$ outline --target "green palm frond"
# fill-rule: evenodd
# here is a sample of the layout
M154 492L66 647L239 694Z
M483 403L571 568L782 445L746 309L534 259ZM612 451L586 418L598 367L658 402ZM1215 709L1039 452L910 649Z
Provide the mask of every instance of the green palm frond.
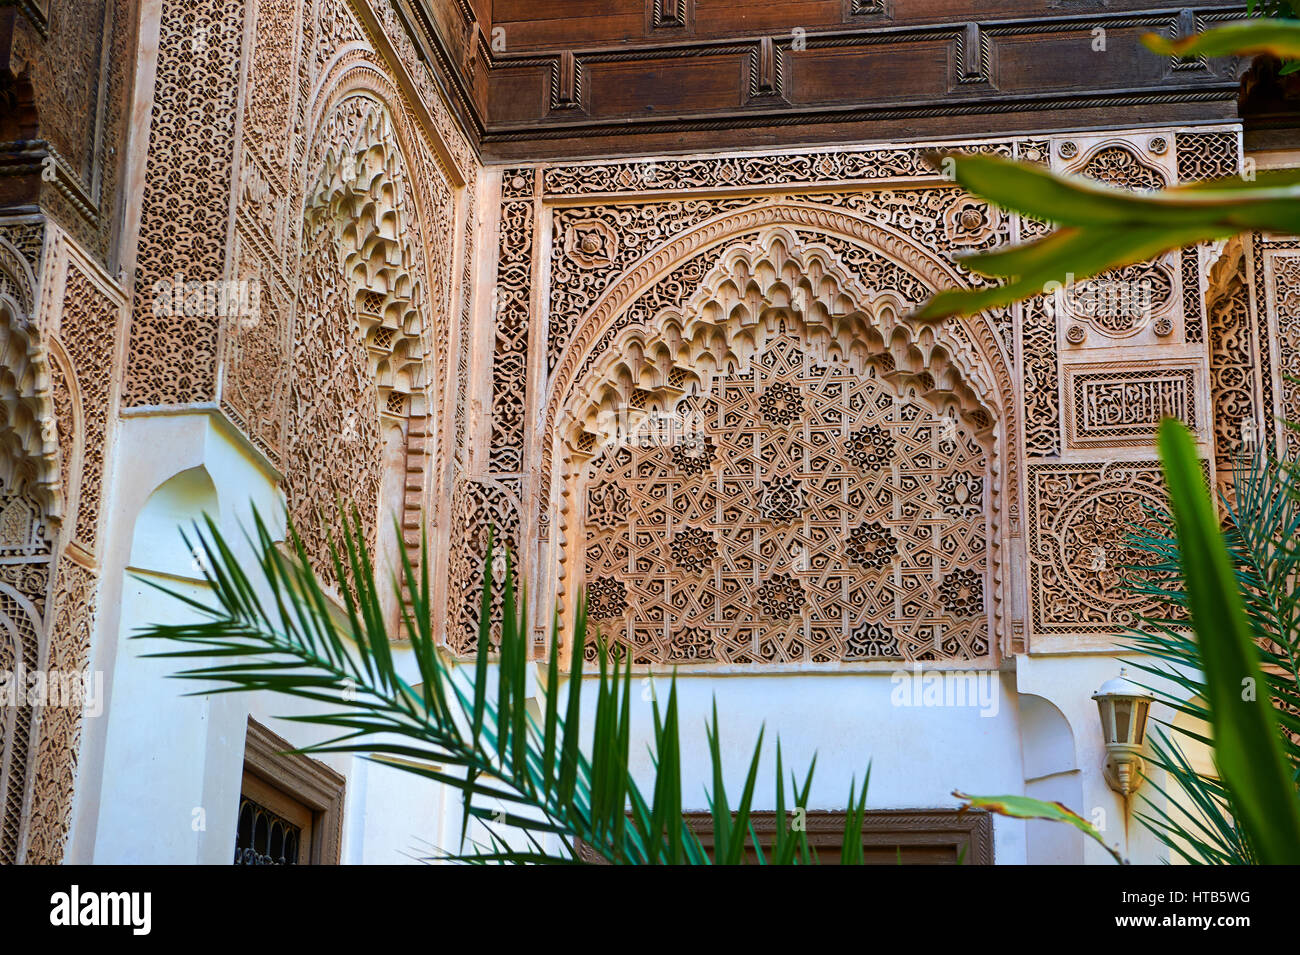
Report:
M1180 248L1254 231L1287 235L1300 234L1300 174L1294 168L1183 184L1155 192L1139 193L1076 176L1055 174L1037 164L1013 161L990 155L953 153L930 156L930 163L967 191L999 207L1057 227L1034 241L964 257L961 262L967 270L998 282L976 288L940 290L914 314L916 318L933 320L970 315L1023 300ZM1229 24L1175 40L1149 33L1142 40L1156 53L1183 57L1270 54L1287 59L1284 74L1300 67L1300 27L1292 0L1268 0L1251 11L1287 19L1257 18Z
M1133 665L1153 678L1143 684L1184 720L1168 720L1152 729L1150 766L1164 772L1164 783L1149 772L1155 792L1165 797L1165 807L1148 797L1139 818L1154 835L1185 861L1207 864L1250 864L1261 860L1260 850L1240 824L1241 798L1251 792L1216 776L1196 771L1184 751L1183 744L1215 747L1212 730L1216 716L1210 672L1203 659L1200 624L1195 628L1195 589L1179 575L1185 546L1170 514L1163 514L1153 530L1130 534L1130 543L1146 556L1141 565L1148 572L1132 580L1131 589L1162 608L1129 632L1129 644L1143 655ZM1234 476L1234 492L1220 500L1222 538L1234 589L1240 596L1243 620L1261 662L1259 696L1273 704L1269 713L1280 729L1277 740L1287 773L1294 779L1300 767L1300 681L1296 673L1300 651L1300 552L1295 544L1300 530L1300 498L1294 465L1261 451L1239 459Z
M420 679L413 686L399 672L372 562L365 546L360 514L340 512L341 535L327 539L338 596L329 595L309 563L306 547L290 523L288 548L282 548L258 514L248 542L258 559L246 572L209 517L186 544L202 554L211 600L200 600L148 581L195 612L190 623L149 626L135 636L178 645L146 656L181 659L193 664L175 675L206 684L198 693L269 691L309 701L319 710L285 718L326 728L337 735L299 750L305 754L357 753L458 790L463 804L460 848L436 853L437 859L469 863L569 863L591 859L614 864L735 864L745 861L748 845L762 864L806 864L815 861L796 819L807 810L813 767L800 785L794 777L787 795L779 743L776 749L776 806L780 820L793 813L768 847L760 846L749 822L762 752L762 733L754 746L738 805L730 804L723 783L723 748L716 705L706 728L712 763L713 855L708 854L683 815L679 705L674 676L663 708L652 696L654 783L647 798L629 771L632 681L631 659L622 665L597 641L594 712L589 745L582 745L583 662L588 642L584 600L580 603L571 637L572 666L567 681L561 680L558 629L553 623L540 718L529 712L527 694L529 625L525 600L516 600L509 552L505 553L499 634L492 631L495 559L490 538L485 559L477 654L469 666L448 659L436 643L426 540L417 571L404 551L400 578L391 582L403 599L400 637L409 644ZM843 839L842 860L861 863L866 780L852 788ZM496 684L490 693L490 653L496 648ZM473 836L472 820L487 837Z
M1144 798L1145 809L1135 813L1144 826L1176 856L1191 864L1217 865L1236 864L1254 864L1258 861L1243 831L1238 826L1227 789L1217 777L1201 773L1193 767L1177 739L1165 730L1154 733L1148 740L1155 756L1148 762L1165 773L1163 782L1157 774L1147 774L1148 781L1164 798L1164 807L1148 797Z

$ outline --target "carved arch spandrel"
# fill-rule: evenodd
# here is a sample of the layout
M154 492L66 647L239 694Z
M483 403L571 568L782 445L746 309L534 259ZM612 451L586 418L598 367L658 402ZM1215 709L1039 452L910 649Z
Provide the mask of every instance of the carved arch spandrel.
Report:
M730 247L697 291L679 305L661 309L648 326L635 324L625 327L587 370L566 406L572 428L559 436L575 449L601 438L599 421L634 401L671 412L675 398L689 390L706 391L725 366L746 373L772 334L762 315L778 311L786 321L797 325L821 361L847 363L859 369L874 362L887 377L915 382L940 406L955 405L980 432L991 429L998 401L982 369L972 363L963 342L946 341L936 326L909 324L904 317L912 307L895 292L866 288L829 246L777 226L757 240Z
M768 228L805 230L864 249L891 262L929 292L967 284L957 270L898 231L882 223L824 207L786 201L759 204L719 216L655 248L624 273L579 320L544 391L542 405L541 459L543 476L550 473L560 409L568 404L576 378L586 373L593 352L606 347L611 328L615 328L633 303L683 262L745 234ZM983 369L998 434L1007 466L1005 496L1011 533L1019 534L1020 478L1018 456L1004 451L1020 447L1020 439L1015 397L1016 380L1005 358L997 329L986 315L958 322L950 319L937 326L965 343L965 352L974 357L969 367Z
M56 524L61 520L64 508L61 474L62 464L55 424L56 419L51 374L49 345L37 325L24 317L17 303L0 294L0 459L15 472L0 476L8 486L25 486L48 520Z
M657 247L628 269L578 321L545 392L547 427L552 428L554 410L567 394L597 339L634 300L679 263L704 250L715 247L747 232L774 227L811 231L851 242L884 256L916 277L930 291L968 284L954 267L918 245L913 239L883 223L824 206L784 201L763 203L723 214ZM963 324L951 321L941 323L958 335L968 326L975 346L995 378L1001 406L1012 407L1013 379L1003 357L997 331L986 316L980 315Z
M377 430L400 429L400 462L388 462L400 472L401 486L391 504L398 509L405 536L396 542L419 564L419 517L431 500L428 482L431 435L436 435L442 382L431 381L429 369L441 342L434 324L439 302L431 301L426 219L420 185L407 156L410 131L378 93L385 92L383 79L366 67L353 67L321 116L307 167L303 215L302 276L295 324L320 323L323 312L337 312L323 321L347 325L346 333L331 331L352 364L341 372L355 399L317 411L331 422L325 441L361 457L356 475L338 471L344 455L318 447L323 433L290 435L289 489L315 486L323 469L340 488L364 489L368 532L374 544L387 516L369 510L368 497L373 490L376 509L382 506L379 456L385 443L392 455L395 436L383 437ZM307 365L332 364L317 344L295 334L295 376ZM373 423L364 408L374 405Z
M1247 250L1241 236L1228 241L1210 268L1205 298L1208 333L1210 408L1214 439L1215 480L1218 494L1233 496L1234 492L1234 472L1243 454L1269 441L1260 389L1259 373L1261 345L1256 339L1252 320Z
M574 479L595 449L595 434L580 426L620 403L659 405L697 373L674 359L695 341L706 366L718 368L720 359L740 364L763 348L754 302L771 318L777 311L792 319L795 294L804 298L796 325L813 330L811 346L826 356L851 357L894 378L920 384L941 406L950 404L989 445L989 584L993 643L1004 637L1003 512L1018 499L1014 465L1003 480L1007 447L1016 447L1012 380L992 325L982 317L967 324L920 325L903 318L910 304L884 288L866 289L837 258L830 246L847 244L883 258L915 284L914 297L961 282L954 270L887 227L826 209L779 201L724 215L650 253L626 273L582 318L548 388L542 451L543 504L561 512L560 598L574 587L568 512L580 506ZM658 312L659 341L640 324L629 328L625 317L637 301L673 270L709 249L722 256L682 309ZM777 258L796 248L805 259L801 283L779 280L780 268L754 251L779 249ZM763 237L737 251L726 245L747 233ZM735 280L735 265L750 258L743 289ZM754 273L764 272L770 281L753 283ZM703 317L710 312L724 315L722 323Z

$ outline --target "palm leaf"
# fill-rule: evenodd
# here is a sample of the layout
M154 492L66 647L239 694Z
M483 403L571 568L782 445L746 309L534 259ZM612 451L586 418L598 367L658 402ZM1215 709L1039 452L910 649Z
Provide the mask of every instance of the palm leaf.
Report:
M1215 759L1239 820L1262 863L1300 863L1300 810L1290 770L1284 760L1270 696L1260 665L1251 622L1244 609L1238 580L1205 485L1194 441L1183 424L1169 418L1161 424L1158 441L1179 542L1180 563L1187 590L1191 624L1197 636L1201 670L1205 675L1205 696L1215 747Z
M540 720L529 714L526 696L530 633L522 585L517 600L512 554L504 551L500 624L493 628L495 554L489 531L484 564L478 648L468 667L447 659L438 647L426 540L418 571L403 551L401 572L389 583L403 601L399 632L409 642L421 683L413 687L399 674L360 515L339 510L340 533L326 536L336 594L332 596L310 565L304 543L291 523L285 551L256 513L248 543L258 559L246 571L208 517L191 533L211 592L207 603L145 579L194 611L190 623L147 626L135 638L166 641L170 647L145 655L186 661L177 677L204 683L198 693L269 691L307 700L315 709L285 718L327 728L332 735L298 751L307 754L356 753L459 791L464 805L459 849L437 851L438 859L474 864L573 862L582 848L614 865L742 863L747 840L763 863L798 864L811 861L805 838L787 829L770 856L757 844L750 821L763 735L756 741L739 804L731 807L723 783L721 740L716 711L708 727L714 782L706 795L715 816L715 860L710 860L682 813L680 724L674 676L662 718L656 701L652 758L656 774L648 800L629 771L632 678L630 657L620 662L598 641L595 679L582 668L588 649L585 601L580 601L570 639L571 667L566 686L561 688L557 621L553 622ZM581 696L584 682L591 682L596 701L591 746L581 746ZM866 795L852 792L845 847L858 843ZM813 767L793 797L793 812L806 814ZM784 782L778 742L778 801L784 809ZM497 670L494 693L489 678L494 647Z
M1079 830L1102 846L1117 862L1122 864L1126 862L1116 849L1107 844L1098 829L1069 808L1058 802L1048 802L1030 797L1014 795L994 796L974 796L955 791L953 795L964 801L963 810L978 809L1013 818L1025 820L1042 820L1067 824Z

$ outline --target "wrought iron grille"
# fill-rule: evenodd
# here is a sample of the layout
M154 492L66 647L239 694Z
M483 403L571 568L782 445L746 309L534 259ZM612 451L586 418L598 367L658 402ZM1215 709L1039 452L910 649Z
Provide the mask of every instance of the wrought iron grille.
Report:
M234 865L297 865L302 834L301 828L245 796L241 800L234 858Z

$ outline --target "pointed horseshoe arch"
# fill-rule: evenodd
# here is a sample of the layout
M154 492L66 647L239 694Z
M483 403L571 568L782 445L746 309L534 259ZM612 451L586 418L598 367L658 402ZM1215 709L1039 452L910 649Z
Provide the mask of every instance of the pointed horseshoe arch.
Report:
M993 658L1004 634L1002 558L1009 529L1006 512L1018 513L1018 482L1014 460L1018 426L1013 381L997 330L984 316L964 322L916 323L906 313L931 291L964 283L954 268L888 226L823 207L779 200L726 214L664 244L627 271L580 320L547 388L541 437L540 513L559 514L555 551L539 554L543 566L560 566L555 596L569 608L584 575L578 540L585 533L586 488L599 455L649 414L672 415L729 376L750 374L775 341L795 334L818 364L866 376L905 400L916 396L939 416L948 415L982 450L983 477L966 488L979 487L987 526L987 557L978 568L988 622L987 642L977 637L953 642L951 658ZM894 643L859 620L856 646L872 646L880 657L925 658L913 633ZM823 642L794 640L763 651L763 662L831 662ZM675 302L655 297L655 288L692 260L702 262ZM934 602L958 585L936 573L924 584ZM754 580L750 600L771 603L774 583ZM716 659L758 663L746 651ZM687 544L672 543L674 560Z

